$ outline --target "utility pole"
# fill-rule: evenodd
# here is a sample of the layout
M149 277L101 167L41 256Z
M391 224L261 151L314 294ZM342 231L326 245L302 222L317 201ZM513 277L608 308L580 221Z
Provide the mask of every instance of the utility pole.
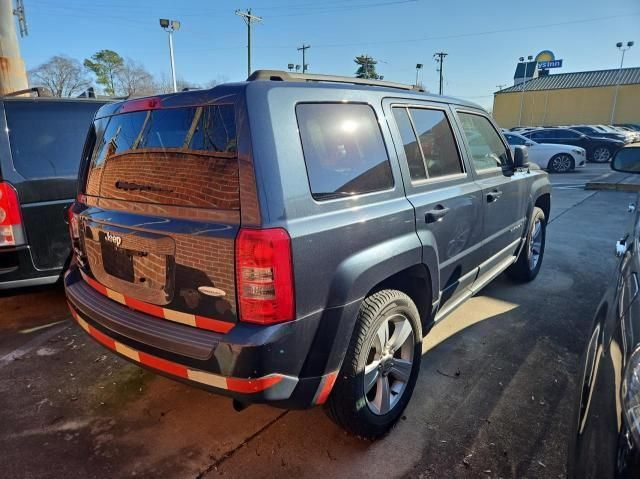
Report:
M245 22L247 26L247 76L249 77L251 74L251 27L252 23L257 23L262 21L262 17L257 16L252 14L250 8L245 12L238 10L235 11L235 14L241 17Z
M415 85L418 86L419 84L419 71L423 68L423 64L419 63L417 63L416 66L416 76Z
M501 90L508 86L507 84L500 84L495 86L497 87L495 88L498 88L498 90Z
M618 72L615 90L612 109L610 119L610 124L614 123L615 112L616 108L618 93L620 87L621 79L621 75L623 66L624 58L626 50L629 50L634 44L633 40L626 43L626 49L623 45L623 42L617 42L616 47L621 51L622 55L620 65Z
M445 52L435 52L434 57L439 64L439 67L437 71L439 72L439 95L443 95L443 64L444 58L449 54Z
M20 11L21 1L15 11L12 5L12 0L0 0L0 66L0 95L28 88L27 77L24 62L20 54L17 36L14 21L14 15L18 16L20 23L21 32L27 33L24 18L24 7Z
M310 45L306 45L303 43L302 47L297 48L298 51L302 51L302 73L305 74L308 66L306 62L306 50L310 48L311 47Z

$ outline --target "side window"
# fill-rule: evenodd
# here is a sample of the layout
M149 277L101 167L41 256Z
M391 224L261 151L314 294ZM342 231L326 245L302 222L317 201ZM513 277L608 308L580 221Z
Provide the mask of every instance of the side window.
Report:
M373 109L370 105L333 103L317 104L297 104L296 111L299 130L311 192L314 199L320 200L360 194L392 188L394 183L390 163L379 125Z
M522 137L509 134L505 134L505 136L507 140L510 145L524 145L526 140Z
M546 138L548 138L547 133L546 131L535 131L531 133L530 132L529 136L531 139L538 140L542 140Z
M452 131L444 111L434 109L418 108L412 108L408 109L397 107L394 110L394 115L398 124L402 138L412 180L417 180L442 177L457 174L464 173Z
M473 161L476 170L483 170L495 168L507 164L508 153L506 148L501 140L499 135L490 122L486 117L471 113L459 112L461 123L470 148Z
M562 138L576 139L580 138L580 135L577 133L573 131L567 130L563 130Z

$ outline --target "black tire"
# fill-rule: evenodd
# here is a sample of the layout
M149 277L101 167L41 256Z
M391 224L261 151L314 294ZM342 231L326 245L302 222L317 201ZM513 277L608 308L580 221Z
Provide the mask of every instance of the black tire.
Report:
M597 163L604 163L608 162L611 158L614 152L610 148L601 146L595 148L592 153L591 157L591 161Z
M542 262L544 254L546 235L546 219L543 210L537 207L534 207L529 224L526 241L522 248L516 261L506 271L508 276L512 279L521 282L528 282L533 280L538 275ZM537 248L537 260L534 265L531 260L536 248L532 248L532 244L534 240L534 232L538 223L540 224L540 242Z
M386 289L379 291L364 299L359 312L352 338L341 369L331 394L325 406L325 411L334 422L349 432L367 439L375 439L385 434L398 420L409 401L417 379L420 366L422 338L421 323L418 311L413 301L405 294L399 291ZM405 348L408 350L413 342L411 371L405 385L394 406L385 414L377 414L371 409L370 401L365 393L365 376L364 372L378 333L384 322L402 316L408 321L411 326L413 337L408 336ZM382 373L376 373L381 377Z
M575 170L575 161L572 156L566 153L561 153L553 156L549 161L546 169L550 172L565 173ZM566 161L564 161L563 157L568 157L570 161L570 165L566 166Z

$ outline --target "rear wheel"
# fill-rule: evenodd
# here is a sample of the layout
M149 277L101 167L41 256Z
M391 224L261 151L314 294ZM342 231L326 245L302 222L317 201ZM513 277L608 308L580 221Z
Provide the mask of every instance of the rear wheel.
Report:
M416 306L406 294L395 290L382 290L368 297L363 301L345 360L325 409L332 420L351 433L370 439L379 437L388 431L399 418L411 397L418 375L421 357L421 324Z
M515 263L510 266L506 271L508 276L517 281L525 282L532 281L537 275L541 266L544 253L546 234L546 219L543 210L534 206L525 245L522 248Z
M606 147L600 147L595 149L592 155L592 161L598 163L604 163L609 161L611 157L611 150Z
M575 168L575 163L573 158L570 154L562 153L553 156L549 161L547 169L552 172L563 173L569 172Z

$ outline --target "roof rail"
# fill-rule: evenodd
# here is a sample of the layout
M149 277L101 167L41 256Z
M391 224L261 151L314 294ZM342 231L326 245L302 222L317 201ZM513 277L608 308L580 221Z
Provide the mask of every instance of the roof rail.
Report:
M50 91L45 87L33 87L31 88L25 89L12 92L1 95L4 97L10 97L36 93L35 94L36 97L51 97L52 95Z
M426 90L420 86L391 82L387 81L340 76L317 74L306 74L294 73L278 70L255 70L247 79L247 81L256 81L260 80L275 81L298 81L319 82L344 83L392 88L425 92Z

